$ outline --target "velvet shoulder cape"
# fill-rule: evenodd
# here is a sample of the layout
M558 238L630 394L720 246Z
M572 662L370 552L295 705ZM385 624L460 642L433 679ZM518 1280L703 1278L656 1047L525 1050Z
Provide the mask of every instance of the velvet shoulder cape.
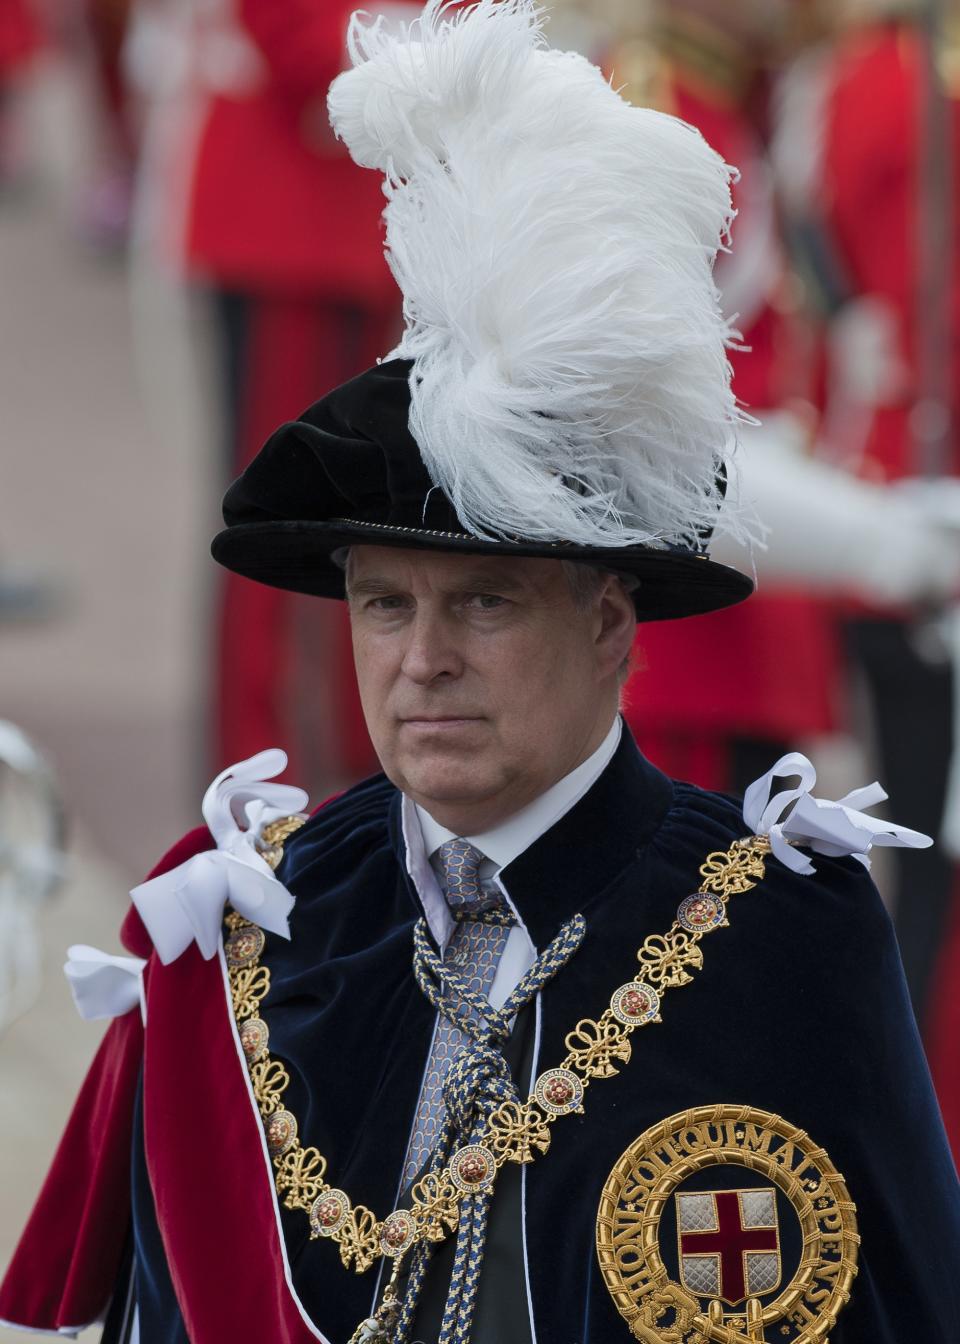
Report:
M771 858L763 883L730 902L730 925L703 940L703 969L663 1001L663 1021L634 1036L632 1061L588 1092L584 1114L558 1121L549 1153L523 1170L523 1237L532 1335L551 1344L609 1344L630 1337L597 1271L594 1235L599 1192L618 1157L650 1125L691 1106L731 1102L775 1112L810 1134L842 1171L857 1207L862 1246L852 1299L831 1336L834 1344L901 1344L909 1338L950 1339L960 1316L960 1193L909 1006L890 922L866 873L855 861L816 858L817 876L801 878ZM146 1045L136 1012L114 1022L93 1067L0 1296L0 1319L51 1330L80 1326L102 1314L112 1290L128 1223L131 1142L142 1142L175 1306L191 1344L219 1344L226 1338L341 1344L371 1307L377 1276L345 1272L332 1242L311 1240L305 1215L280 1209L227 998L222 960L204 961L194 946L170 966L148 965ZM411 930L420 908L405 869L398 794L379 776L326 805L290 842L278 874L296 898L289 943L269 935L264 956L272 986L263 1006L274 1054L291 1072L287 1104L297 1118L303 1143L316 1145L329 1161L327 1179L382 1216L392 1208L434 1019L410 972ZM667 931L681 899L696 889L702 860L745 833L736 803L667 779L641 756L627 734L605 774L569 814L501 874L535 946L542 949L568 916L581 912L588 928L577 956L537 998L534 1073L557 1064L565 1053L564 1038L580 1018L600 1015L613 989L635 975L635 950L648 934ZM163 862L171 867L211 842L194 831ZM146 956L143 928L132 914L124 927L127 947ZM131 1115L142 1066L143 1135L132 1135Z

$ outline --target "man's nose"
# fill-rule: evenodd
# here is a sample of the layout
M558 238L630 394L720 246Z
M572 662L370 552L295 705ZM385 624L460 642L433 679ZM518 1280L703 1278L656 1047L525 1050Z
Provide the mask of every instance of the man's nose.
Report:
M455 631L451 622L444 618L443 613L422 606L417 609L405 630L406 644L401 670L411 680L421 685L431 683L439 677L457 677L462 669L462 659L456 644Z

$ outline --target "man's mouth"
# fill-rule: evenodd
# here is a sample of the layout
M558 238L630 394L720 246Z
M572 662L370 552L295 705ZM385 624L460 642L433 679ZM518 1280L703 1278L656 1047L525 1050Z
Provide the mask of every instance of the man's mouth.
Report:
M480 721L480 716L470 715L416 715L414 716L406 716L400 719L401 724L416 727L439 727L454 725L461 725Z

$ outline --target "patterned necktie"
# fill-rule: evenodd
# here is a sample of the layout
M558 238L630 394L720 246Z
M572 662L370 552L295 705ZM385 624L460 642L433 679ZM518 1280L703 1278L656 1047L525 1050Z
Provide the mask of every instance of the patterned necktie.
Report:
M509 927L516 922L500 893L495 890L483 891L478 871L484 856L465 840L457 838L444 843L437 852L448 905L456 925L444 954L444 961L468 978L473 991L487 998L509 934ZM468 1038L442 1014L438 1022L404 1170L404 1186L409 1185L420 1172L436 1143L445 1115L442 1086L451 1062Z

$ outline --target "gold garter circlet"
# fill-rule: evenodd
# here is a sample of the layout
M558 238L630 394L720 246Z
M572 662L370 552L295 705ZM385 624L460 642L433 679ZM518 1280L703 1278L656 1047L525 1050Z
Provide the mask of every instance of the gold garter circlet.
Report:
M596 1244L601 1277L633 1338L649 1344L764 1344L770 1328L787 1344L828 1344L828 1335L848 1301L856 1274L859 1242L855 1207L842 1176L823 1149L804 1131L777 1115L749 1105L700 1105L661 1120L635 1139L614 1165L601 1195L597 1216ZM781 1197L794 1216L797 1241L792 1272L784 1272L777 1201ZM671 1273L665 1252L672 1203L677 1268ZM738 1190L719 1190L708 1175L728 1170Z
M564 1039L568 1053L559 1065L540 1073L526 1102L507 1102L491 1114L479 1142L461 1146L443 1171L426 1173L412 1188L410 1209L396 1210L381 1218L326 1181L327 1161L317 1148L301 1144L297 1119L282 1103L290 1078L285 1065L269 1054L269 1028L259 1009L270 988L270 972L260 961L265 942L263 931L233 911L226 916L225 954L235 1020L275 1172L275 1189L289 1210L301 1209L309 1217L311 1238L324 1237L337 1242L343 1264L361 1274L381 1257L393 1258L395 1267L417 1241L440 1242L457 1227L459 1202L466 1196L490 1189L505 1162L528 1164L551 1146L551 1127L560 1116L583 1111L585 1092L593 1082L614 1077L632 1056L631 1036L636 1029L659 1021L663 994L690 982L703 963L702 937L727 923L728 898L753 888L763 877L770 844L766 836L751 836L735 841L727 851L712 852L700 867L701 886L682 901L667 933L649 935L638 950L638 977L618 986L599 1019L581 1018ZM284 841L305 822L300 816L273 822L263 833L262 856L275 868L281 860Z

